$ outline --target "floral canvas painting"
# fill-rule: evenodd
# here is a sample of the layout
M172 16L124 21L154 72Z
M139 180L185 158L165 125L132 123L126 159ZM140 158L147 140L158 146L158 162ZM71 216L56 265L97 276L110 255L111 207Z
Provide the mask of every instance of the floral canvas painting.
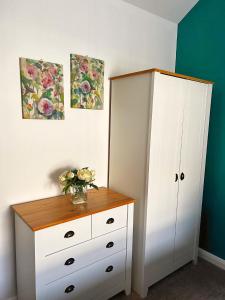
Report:
M104 62L101 60L84 56L79 55L71 54L71 108L92 109L100 110L103 109L104 95Z
M20 58L20 71L21 83L22 105L22 111L24 119L41 119L60 120L64 119L64 100L63 77L63 69L62 65L54 63L46 62L40 60L36 60L25 58Z

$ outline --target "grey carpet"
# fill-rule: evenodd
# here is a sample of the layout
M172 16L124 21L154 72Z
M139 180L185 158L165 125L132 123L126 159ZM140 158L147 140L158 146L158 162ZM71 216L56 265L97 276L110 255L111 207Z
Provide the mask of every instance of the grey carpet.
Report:
M153 286L148 290L148 296L144 299L155 300L225 300L225 271L218 268L203 260L199 260L199 262L196 266L192 264L187 265L171 275L161 281ZM132 295L127 297L122 293L112 298L112 300L136 300L141 299L133 293Z

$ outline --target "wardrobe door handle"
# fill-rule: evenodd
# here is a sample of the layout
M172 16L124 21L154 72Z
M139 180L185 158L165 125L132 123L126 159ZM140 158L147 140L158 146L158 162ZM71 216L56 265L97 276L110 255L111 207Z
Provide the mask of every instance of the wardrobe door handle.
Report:
M177 182L179 178L178 174L176 172L175 177L175 182Z
M75 233L73 232L75 231L68 231L64 236L64 238L68 238L73 237Z
M106 272L111 272L113 270L113 266L111 265L107 267L105 271Z
M65 265L70 266L68 265L72 265L75 261L75 259L74 258L70 258L66 260Z
M114 242L109 242L106 246L106 248L112 248L114 246Z
M109 218L106 223L109 224L115 223L114 222L114 218Z
M185 176L183 172L182 172L180 176L180 179L183 180L184 180Z
M75 286L73 285L71 285L67 287L64 292L68 294L68 293L72 292L75 288Z

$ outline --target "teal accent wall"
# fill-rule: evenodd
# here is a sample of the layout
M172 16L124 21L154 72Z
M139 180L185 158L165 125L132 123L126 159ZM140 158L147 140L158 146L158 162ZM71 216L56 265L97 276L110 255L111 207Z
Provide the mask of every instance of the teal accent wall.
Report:
M208 145L204 190L202 219L200 241L200 247L225 260L225 0L200 0L198 3L181 22L178 27L178 35L176 72L211 80L215 82L212 101Z

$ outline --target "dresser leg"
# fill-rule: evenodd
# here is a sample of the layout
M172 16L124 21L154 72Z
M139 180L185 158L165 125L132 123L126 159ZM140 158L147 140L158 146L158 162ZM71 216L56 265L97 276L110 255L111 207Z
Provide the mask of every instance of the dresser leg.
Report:
M131 294L131 288L129 287L125 289L125 295L128 296Z

